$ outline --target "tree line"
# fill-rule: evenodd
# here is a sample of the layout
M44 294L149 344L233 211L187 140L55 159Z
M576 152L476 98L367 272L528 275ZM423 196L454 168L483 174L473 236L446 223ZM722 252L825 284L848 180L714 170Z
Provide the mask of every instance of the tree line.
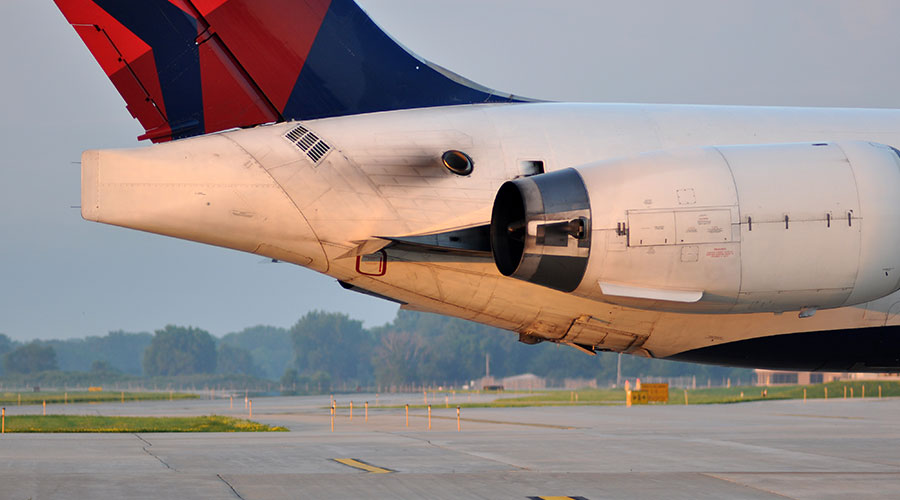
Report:
M367 388L396 389L435 385L462 386L485 375L485 354L491 355L491 375L498 377L531 373L556 381L571 378L597 379L600 384L616 381L617 355L612 352L589 356L568 347L547 343L532 346L519 343L515 334L472 322L425 313L401 311L391 323L373 328L364 328L363 323L340 313L314 311L306 314L289 329L260 325L217 338L199 328L170 325L153 333L112 332L102 337L17 343L0 333L0 373L28 373L47 370L111 372L149 377L203 374L238 374L277 381L289 391L300 393ZM750 370L622 356L622 376L696 377L699 384L731 379L734 383L751 380Z

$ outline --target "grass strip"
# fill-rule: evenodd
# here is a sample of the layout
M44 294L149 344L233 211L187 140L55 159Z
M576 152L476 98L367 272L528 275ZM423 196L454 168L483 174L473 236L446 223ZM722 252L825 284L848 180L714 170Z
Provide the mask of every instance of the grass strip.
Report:
M100 391L95 392L78 391L80 392L0 392L0 405L7 406L31 404L41 404L45 401L49 404L118 402L125 401L140 401L198 399L198 395L189 393L147 392Z
M805 388L807 399L824 399L827 388L828 399L843 399L846 391L846 397L855 399L864 396L868 399L879 397L879 386L883 397L900 397L900 381L876 381L842 381L823 384L774 386L739 386L728 388L709 388L687 389L688 404L723 404L770 400L802 399ZM497 393L500 397L494 401L478 402L452 403L451 407L459 406L463 408L494 408L624 404L625 394L624 389L583 389L574 391L566 390L554 390L517 397L505 397L503 392ZM684 405L684 389L670 388L668 403L650 403L655 404ZM426 408L423 404L410 404L410 409ZM404 408L404 405L389 405L380 408ZM437 402L431 405L435 408L444 407L443 402Z
M827 389L827 399L838 399L851 398L855 399L863 397L870 399L879 397L879 388L881 397L900 397L900 381L888 381L868 380L866 381L840 381L821 384L772 386L767 387L759 386L701 389L688 390L688 396L689 404L732 403L777 399L803 399L805 389L807 399L825 399ZM680 390L670 390L669 404L684 404L684 389Z
M287 431L284 427L271 426L248 420L217 415L190 417L145 417L70 415L6 415L5 429L7 433L142 433L165 432L256 432Z

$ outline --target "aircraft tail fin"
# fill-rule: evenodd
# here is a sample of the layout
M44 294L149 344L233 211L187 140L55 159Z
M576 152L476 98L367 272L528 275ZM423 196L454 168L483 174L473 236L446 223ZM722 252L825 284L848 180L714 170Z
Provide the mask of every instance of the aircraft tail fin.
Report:
M305 119L434 106L494 102L519 102L527 100L482 87L412 54L382 31L353 0L54 0L76 30L147 132L139 138L158 142L275 121Z

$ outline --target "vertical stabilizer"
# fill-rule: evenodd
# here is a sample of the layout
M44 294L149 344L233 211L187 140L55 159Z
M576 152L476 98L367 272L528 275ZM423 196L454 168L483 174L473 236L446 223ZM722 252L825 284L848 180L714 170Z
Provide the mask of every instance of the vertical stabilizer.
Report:
M404 48L383 32L353 0L55 0L127 103L128 109L147 131L139 138L158 142L273 121L320 118L392 110L461 104L519 102L525 99L485 88L424 60Z

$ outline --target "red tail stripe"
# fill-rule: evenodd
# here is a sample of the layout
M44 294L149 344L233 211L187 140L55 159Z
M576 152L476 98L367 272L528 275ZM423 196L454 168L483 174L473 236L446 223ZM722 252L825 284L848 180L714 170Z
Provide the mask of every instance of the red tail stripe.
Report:
M151 47L102 9L90 0L56 0L57 5L82 39L111 81L125 100L130 113L140 121L146 131L166 125L166 112L157 70Z
M193 0L193 4L239 61L250 76L279 111L284 109L330 5L330 0L274 0L263 2L251 0Z
M69 22L78 29L80 25L88 25L83 27L97 25L106 31L126 61L118 61L118 55L113 57L104 50L102 59L99 54L95 54L107 75L111 75L120 69L127 62L131 62L151 50L150 46L144 42L91 0L55 0L58 6ZM92 52L96 49L85 40ZM103 46L97 48L103 51ZM79 30L79 35L83 31Z
M196 19L197 15L195 9L189 0L167 0L172 4L185 12Z
M278 117L277 113L252 86L221 47L217 39L213 38L200 45L199 50L205 130L211 132L231 128L237 125L250 125L276 121Z

